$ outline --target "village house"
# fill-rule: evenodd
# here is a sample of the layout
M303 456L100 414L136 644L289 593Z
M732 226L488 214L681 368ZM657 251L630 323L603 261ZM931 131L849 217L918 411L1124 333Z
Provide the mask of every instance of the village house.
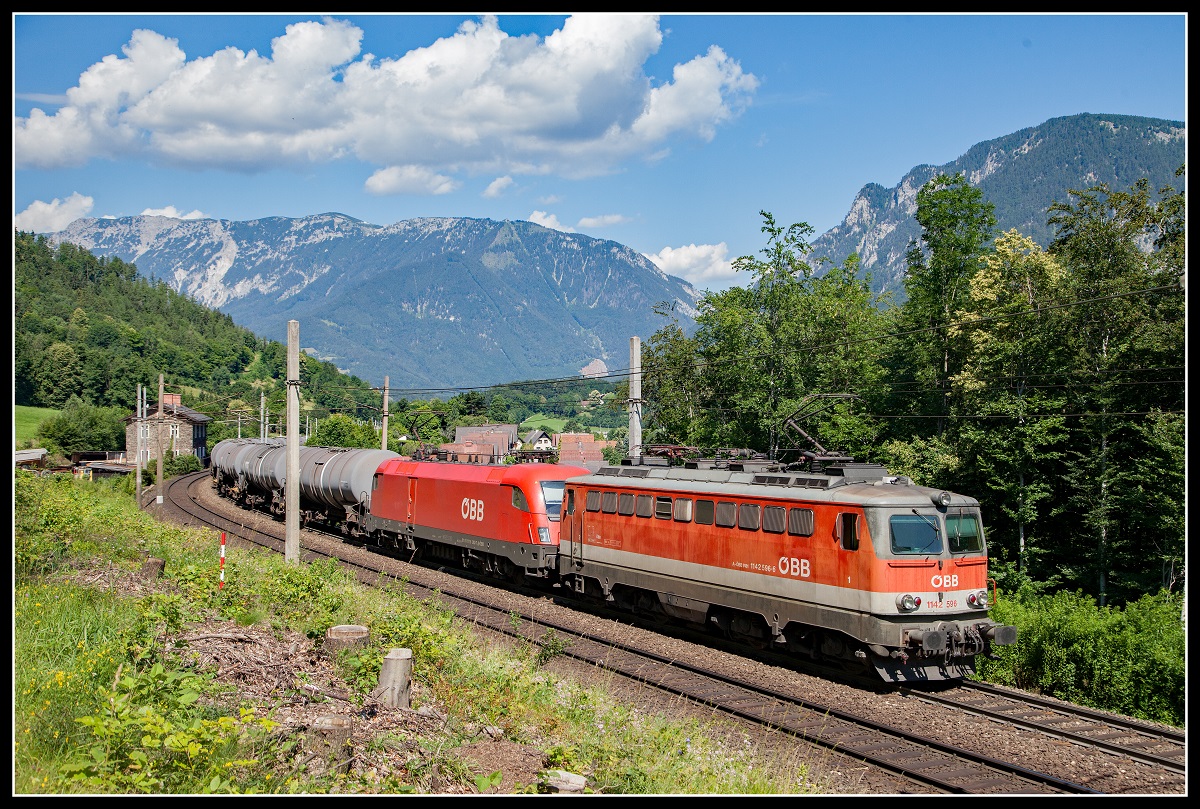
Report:
M507 424L488 424L484 425L455 427L455 442L441 445L439 450L457 456L460 462L477 463L501 463L507 455L519 449L521 444L517 425Z
M162 419L158 419L158 404L148 403L147 416L139 425L136 412L125 417L127 450L135 464L140 426L142 441L142 464L147 467L152 462L156 462L160 456L165 460L172 457L188 454L197 456L205 467L208 463L207 446L207 428L212 418L183 405L180 394L163 394Z
M603 454L605 448L615 446L617 442L598 439L591 433L560 433L555 438L558 454L559 463L586 467L591 473L596 471L606 464Z

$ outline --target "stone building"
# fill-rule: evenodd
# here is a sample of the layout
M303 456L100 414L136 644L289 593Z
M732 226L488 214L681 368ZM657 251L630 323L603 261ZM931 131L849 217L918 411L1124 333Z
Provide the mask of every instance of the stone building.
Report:
M158 404L148 402L147 415L140 426L142 434L142 463L144 468L158 461L160 450L164 461L175 456L190 454L198 457L204 466L208 465L207 446L207 426L212 420L209 416L182 405L180 394L163 394L162 419L158 419ZM125 418L127 454L135 464L137 460L138 428L136 411Z

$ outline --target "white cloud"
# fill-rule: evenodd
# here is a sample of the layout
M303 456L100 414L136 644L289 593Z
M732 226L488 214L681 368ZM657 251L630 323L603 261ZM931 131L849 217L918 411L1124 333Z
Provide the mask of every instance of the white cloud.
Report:
M625 223L630 221L629 217L619 214L608 214L599 216L589 217L585 217L579 220L578 225L579 228L602 228L608 226Z
M492 181L485 190L482 195L487 198L496 198L502 195L504 191L513 185L515 180L510 176L503 176Z
M736 274L728 257L728 245L723 242L715 245L698 245L694 244L677 248L665 247L656 254L646 254L646 257L667 274L683 278L697 287L704 287L726 285L735 278Z
M86 215L93 209L94 199L75 192L64 201L56 198L50 202L34 201L23 211L14 217L14 228L25 232L42 233L55 233L62 230L73 221Z
M679 138L712 139L717 126L739 113L757 89L758 80L717 47L675 67L670 81L655 81L645 72L646 61L658 51L663 39L657 16L603 13L571 16L550 36L509 36L492 15L466 22L452 35L398 56L380 58L362 51L363 31L349 22L328 18L289 25L265 55L232 47L189 59L175 40L141 28L120 51L91 66L66 93L66 103L50 115L37 107L26 117L14 117L14 154L17 167L51 168L84 164L95 158L131 158L174 167L255 171L312 165L352 157L390 173L393 167L419 167L432 176L557 174L569 178L615 172L626 159L662 157ZM389 193L391 174L367 182L374 193Z
M181 213L173 206L168 206L164 208L154 209L148 208L142 211L141 215L146 216L161 216L185 220L189 220L207 218L205 214L198 210L194 210L186 214Z
M406 166L395 166L377 171L365 182L365 189L375 195L405 194L434 195L449 193L457 189L462 183L421 166L410 165Z
M529 216L529 221L545 227L565 232L574 232L573 228L561 224L555 215L539 210L535 210Z

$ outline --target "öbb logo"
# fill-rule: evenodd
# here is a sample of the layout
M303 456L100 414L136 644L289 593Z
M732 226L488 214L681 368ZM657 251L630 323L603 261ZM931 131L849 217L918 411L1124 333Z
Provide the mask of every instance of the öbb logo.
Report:
M462 518L467 520L484 521L484 501L470 498L463 498L461 506L461 512Z

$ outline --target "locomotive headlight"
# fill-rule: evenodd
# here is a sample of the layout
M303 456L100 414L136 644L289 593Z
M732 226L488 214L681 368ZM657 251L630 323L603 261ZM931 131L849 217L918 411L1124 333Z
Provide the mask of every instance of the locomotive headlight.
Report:
M899 610L903 612L910 612L918 608L921 602L919 597L915 597L910 594L905 594L897 597L897 605Z
M935 504L945 507L945 506L949 506L952 498L951 494L947 491L941 491L932 498Z
M967 602L970 607L982 609L986 609L988 606L988 599L987 590L969 594L967 598Z
M545 527L538 527L538 539L540 544L551 544L552 540L550 534L549 528Z

